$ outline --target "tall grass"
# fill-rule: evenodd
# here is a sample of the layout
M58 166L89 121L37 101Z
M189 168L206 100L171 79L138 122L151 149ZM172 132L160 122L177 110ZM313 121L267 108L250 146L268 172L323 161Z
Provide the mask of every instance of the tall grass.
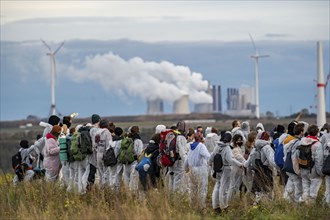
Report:
M272 201L265 199L260 202L258 206L253 206L253 199L248 195L238 196L233 199L227 212L220 215L214 214L211 203L211 196L214 184L214 180L210 178L207 202L207 208L204 210L193 210L189 205L189 199L187 195L174 194L168 193L165 189L160 187L158 190L150 190L146 193L141 192L136 194L122 187L120 192L115 192L109 189L102 190L95 186L90 192L83 195L66 192L64 188L58 183L47 183L41 180L34 181L30 183L21 183L15 188L12 183L12 176L8 175L2 175L0 179L0 219L99 219L330 219L330 208L323 205L321 200L324 190L324 185L320 191L320 195L316 203L311 205L289 203L281 199L281 187L276 187L275 199Z

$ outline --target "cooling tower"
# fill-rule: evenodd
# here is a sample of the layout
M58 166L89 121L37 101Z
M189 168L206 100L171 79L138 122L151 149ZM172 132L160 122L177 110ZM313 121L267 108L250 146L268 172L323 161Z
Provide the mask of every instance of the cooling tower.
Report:
M155 100L147 100L147 115L158 115L163 113L164 112L164 108L163 101L161 99L157 99Z
M173 113L176 114L190 114L189 105L189 96L187 95L183 95L180 99L176 100L173 105Z
M198 103L196 104L195 105L195 112L198 113L210 113L212 109L212 103Z

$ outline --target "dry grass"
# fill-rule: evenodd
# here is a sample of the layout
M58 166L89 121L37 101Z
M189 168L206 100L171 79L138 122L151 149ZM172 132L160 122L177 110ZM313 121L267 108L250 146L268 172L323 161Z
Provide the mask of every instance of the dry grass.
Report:
M211 207L211 196L214 184L214 180L210 177L209 186L209 191L207 201L207 209L202 211L192 210L189 206L189 200L187 195L171 194L161 187L159 190L150 190L146 194L140 193L136 195L129 191L123 188L118 194L108 189L102 190L95 187L88 193L83 195L79 195L72 193L67 193L64 188L57 184L46 183L40 180L29 183L23 183L16 187L13 187L10 175L2 175L0 179L0 219L106 219L329 219L330 213L330 207L324 207L321 201L324 190L324 185L320 191L320 196L315 204L307 205L299 205L289 203L281 199L281 192L282 188L277 186L275 191L275 200L271 201L266 199L261 201L260 205L256 206L252 206L253 201L249 195L245 195L241 198L235 197L231 203L228 212L224 213L220 216L215 215Z

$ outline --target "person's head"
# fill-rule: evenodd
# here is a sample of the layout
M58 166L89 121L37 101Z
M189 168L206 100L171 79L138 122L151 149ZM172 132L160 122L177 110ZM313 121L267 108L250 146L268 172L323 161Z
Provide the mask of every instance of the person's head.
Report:
M265 131L260 134L260 138L258 138L262 140L269 141L270 140L270 136L268 132Z
M53 126L56 125L58 125L60 122L60 118L59 117L55 115L51 115L48 120L48 123Z
M285 131L285 127L283 125L279 124L275 127L275 131L278 133L284 133Z
M313 124L309 126L307 132L310 136L317 136L319 131L319 129L317 125Z
M65 124L67 127L68 128L72 127L71 126L71 116L64 116L62 120L63 124Z
M140 131L138 126L132 126L130 130L130 132L132 135L137 134L139 134Z
M50 133L56 137L57 139L60 134L62 130L62 128L58 125L54 125Z
M20 141L20 147L25 149L29 148L29 144L27 140L24 139Z
M108 130L109 126L109 121L106 119L101 119L99 123L99 127L102 128L107 128Z
M241 124L242 131L243 130L249 132L250 132L250 126L248 121L243 121Z
M203 133L203 127L200 125L198 125L196 129L197 132Z
M225 132L225 133L221 135L220 141L222 141L224 143L230 143L232 139L232 136L230 132L228 131Z
M159 134L164 131L166 130L166 126L161 124L160 124L156 126L155 130L155 134Z
M233 146L235 147L239 146L240 148L243 144L243 137L239 134L235 134L232 139Z
M218 134L218 130L214 127L212 127L211 132L212 133Z
M195 142L203 142L204 138L202 133L201 132L197 132L194 134Z
M109 126L108 126L110 133L114 133L114 130L116 126L115 125L113 122L109 122Z
M321 130L326 133L330 133L330 124L326 123L325 123L322 128Z
M294 128L294 135L297 136L302 136L304 133L304 125L305 127L304 123L299 123L295 125Z
M155 142L153 143L160 144L161 136L160 138L160 133L156 134L154 134L151 139L152 140Z
M93 114L91 117L91 121L93 125L98 123L98 121L99 123L101 119L99 115L97 114Z
M249 150L250 149L252 148L257 137L257 132L255 131L253 131L249 133L248 136L246 144L246 146Z
M69 132L71 133L69 134L74 134L76 130L76 128L72 127L74 128L70 128Z
M116 127L114 131L115 135L119 137L123 134L123 129L120 127Z
M232 128L239 127L241 126L241 124L239 120L233 120L232 123Z
M292 136L294 136L295 132L294 133L294 128L298 123L298 122L294 120L295 121L290 122L288 126L288 132L287 133Z
M186 131L186 125L184 121L179 121L176 126L177 126L177 130L182 134L185 135Z
M193 140L194 140L194 134L195 132L193 128L189 128L188 131L187 136L186 134L187 138L188 143L189 142Z

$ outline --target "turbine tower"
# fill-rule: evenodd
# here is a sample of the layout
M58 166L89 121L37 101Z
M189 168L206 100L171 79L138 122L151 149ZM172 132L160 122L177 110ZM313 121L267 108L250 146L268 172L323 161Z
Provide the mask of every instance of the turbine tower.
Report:
M252 37L250 33L249 34L249 35L255 51L254 55L250 56L255 60L255 104L256 106L255 115L258 120L260 118L260 114L259 97L259 58L262 58L269 57L269 55L259 55L257 48Z
M49 51L49 52L45 54L50 57L51 67L51 104L50 115L54 115L56 114L55 101L55 85L56 69L56 65L55 56L56 54L61 48L64 44L64 40L53 53L50 46L43 40L41 38L42 43L47 47Z
M322 44L319 40L317 43L317 124L320 128L321 127L326 123L326 119L325 100L325 88L326 84L324 83L323 58L323 49Z

